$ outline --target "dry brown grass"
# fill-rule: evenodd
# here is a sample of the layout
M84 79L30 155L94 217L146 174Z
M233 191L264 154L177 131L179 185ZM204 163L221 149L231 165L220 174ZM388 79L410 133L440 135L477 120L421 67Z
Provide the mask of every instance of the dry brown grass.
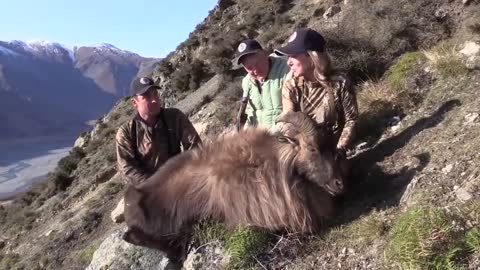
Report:
M362 83L359 87L359 91L357 95L357 99L360 112L357 129L357 137L360 141L367 137L377 137L382 133L383 129L391 118L401 112L401 108L397 105L399 96L388 84L386 81L382 80L378 81L370 80Z
M388 102L395 103L396 99L398 99L398 94L383 80L369 80L360 84L359 89L359 93L357 97L360 111L364 111L373 110L372 105L379 101L384 101Z
M464 75L468 72L464 60L459 53L460 47L456 42L451 41L447 41L439 44L428 50L424 50L424 54L427 58L432 66L435 70L440 78L444 78L457 77Z

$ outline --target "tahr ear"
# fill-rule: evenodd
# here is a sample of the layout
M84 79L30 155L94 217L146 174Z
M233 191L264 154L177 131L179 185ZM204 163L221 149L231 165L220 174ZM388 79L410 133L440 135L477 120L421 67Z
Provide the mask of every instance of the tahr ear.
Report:
M299 141L296 139L291 137L285 136L279 136L278 135L277 140L282 143L286 143L291 144L297 146L299 145Z

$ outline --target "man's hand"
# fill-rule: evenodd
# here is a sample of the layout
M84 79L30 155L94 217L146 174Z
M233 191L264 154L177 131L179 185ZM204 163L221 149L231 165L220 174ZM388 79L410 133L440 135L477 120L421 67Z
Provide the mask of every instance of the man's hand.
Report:
M338 161L345 160L346 158L346 149L345 149L341 147L337 147L335 155L335 160Z
M247 120L247 114L244 113L240 115L239 120L241 124L244 124Z

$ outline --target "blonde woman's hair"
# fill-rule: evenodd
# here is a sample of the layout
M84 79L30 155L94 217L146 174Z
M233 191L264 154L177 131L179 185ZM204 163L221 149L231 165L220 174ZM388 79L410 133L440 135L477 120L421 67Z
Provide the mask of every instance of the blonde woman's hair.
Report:
M313 74L316 79L321 83L323 83L328 84L329 78L329 76L331 72L332 67L331 66L331 62L330 58L326 52L311 51L307 51L307 53L310 57L312 61L314 69L314 73Z

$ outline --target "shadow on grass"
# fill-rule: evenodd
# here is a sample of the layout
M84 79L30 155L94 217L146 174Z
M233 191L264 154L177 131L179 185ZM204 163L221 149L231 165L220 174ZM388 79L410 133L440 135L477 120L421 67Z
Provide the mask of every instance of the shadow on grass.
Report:
M420 119L400 133L379 143L374 147L353 157L352 162L354 170L351 177L347 194L339 204L340 210L338 222L342 224L352 221L375 208L382 209L398 205L403 193L408 185L417 173L422 171L426 167L430 161L430 154L426 152L415 155L418 161L415 165L403 167L400 172L392 174L383 171L376 163L382 161L409 143L411 139L425 130L436 126L444 120L446 114L461 104L459 100L449 100L443 104L433 113L429 116Z

